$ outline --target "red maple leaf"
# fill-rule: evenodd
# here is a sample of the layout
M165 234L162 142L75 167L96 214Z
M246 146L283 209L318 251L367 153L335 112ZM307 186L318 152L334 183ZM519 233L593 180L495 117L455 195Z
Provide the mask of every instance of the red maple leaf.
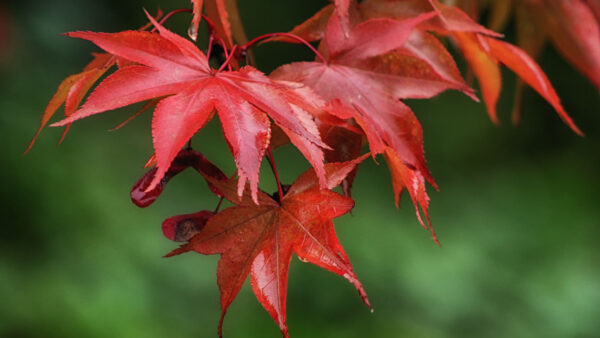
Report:
M456 7L445 5L436 0L368 0L360 4L366 17L388 17L400 19L426 13L433 9L438 13L437 18L419 26L419 30L431 30L442 35L448 36L455 40L480 83L483 98L485 102L491 119L497 123L496 105L501 91L501 75L498 63L506 65L550 103L564 122L578 134L582 133L564 109L557 94L545 74L536 62L524 51L518 47L497 39L501 35L482 26L474 21L465 13Z
M94 58L89 64L85 66L82 72L70 76L63 80L45 109L38 130L30 142L25 152L26 153L30 151L40 133L56 112L64 103L65 107L65 116L68 117L74 113L83 99L90 89L105 72L115 64L115 59L112 55L105 53L93 54ZM68 124L61 138L61 142L68 130Z
M355 274L349 260L335 234L332 219L345 214L353 208L354 200L325 189L320 189L316 172L312 169L299 177L279 202L263 192L258 193L259 205L255 205L246 193L238 200L235 181L231 180L220 181L207 177L234 206L224 210L213 216L205 212L171 218L165 222L169 237L177 238L177 229L186 236L190 229L197 233L188 243L173 251L168 256L194 251L203 254L221 254L217 270L217 279L221 295L222 313L218 329L221 337L223 320L229 306L250 274L252 288L258 300L278 324L284 336L289 337L286 321L286 297L289 265L294 252L302 261L309 262L342 276L355 286L366 305L370 307L365 291ZM326 187L331 189L338 185L355 166L368 155L355 160L342 163L331 163L326 165ZM186 223L181 225L178 221Z
M551 41L554 46L564 57L568 61L584 75L600 90L600 35L600 1L594 0L575 0L571 1L551 0L496 1L488 4L477 0L471 0L469 5L463 1L457 4L470 13L473 18L477 18L478 12L489 6L490 25L492 29L500 31L506 26L511 14L515 13L516 35L516 44L534 58L538 57L547 41ZM516 86L513 114L513 122L518 122L520 118L522 95L524 87L523 83L520 79Z
M216 36L222 39L226 47L229 48L233 47L233 39L231 29L231 24L229 18L229 14L225 0L191 0L193 7L193 18L187 35L196 42L199 25L201 21L203 12L206 12L207 17L211 20L214 27Z
M405 44L388 53L363 60L355 60L355 66L380 73L384 73L407 77L439 81L446 81L460 88L464 93L477 100L471 88L466 85L454 60L443 44L432 34L426 30L441 30L444 24L437 18L432 18L419 24L420 29L413 30ZM303 23L295 27L290 33L298 36L307 41L314 41L322 39L325 35L327 25L334 11L334 4L325 7ZM371 18L380 18L391 17L391 13L395 13L392 3L386 2L364 1L361 4L345 9L353 14L353 23L357 24L358 17ZM430 5L418 1L408 1L403 4L404 10L393 16L396 19L407 19L432 10ZM298 41L285 36L272 39L292 43L298 43ZM468 26L475 30L482 26Z
M205 55L190 41L169 31L148 16L161 34L136 31L113 33L74 32L67 35L90 40L111 54L136 63L118 70L99 85L80 109L69 117L52 126L63 126L85 117L138 102L164 96L169 96L158 103L153 120L153 140L157 162L156 176L146 190L151 190L158 184L182 146L213 117L213 109L217 111L227 140L235 159L239 174L238 193L242 194L246 181L250 182L252 196L256 201L258 188L258 174L261 161L269 144L270 134L270 117L286 132L322 176L322 163L319 158L320 147L327 147L321 140L311 114L320 114L320 99L309 90L300 88L298 84L273 81L254 68L247 66L238 71L224 71L226 63L219 70L211 69Z
M328 101L330 112L341 118L353 118L365 133L371 150L375 154L385 152L400 160L407 169L412 171L413 175L401 175L396 172L400 166L389 165L393 177L405 180L393 179L395 193L401 193L406 186L414 199L421 207L428 219L426 197L420 198L424 193L424 186L415 187L415 183L424 184L424 179L413 180L412 176L424 178L436 186L425 164L421 126L409 107L398 100L406 98L426 98L431 97L447 89L464 89L464 85L457 81L449 81L442 79L410 77L392 73L385 69L380 72L365 65L365 61L391 52L403 46L408 41L415 26L435 16L433 12L413 18L400 21L383 18L367 20L358 24L347 34L343 32L340 15L331 15L321 47L327 56L325 62L299 62L282 66L270 74L272 78L290 80L306 84ZM425 228L431 227L420 221Z
M75 113L83 99L92 87L113 65L117 64L119 68L129 65L129 62L108 53L93 53L93 60L85 66L82 72L70 76L63 80L48 104L45 109L38 129L24 153L29 152L43 129L60 107L64 104L65 116L68 117ZM59 143L63 141L71 125L67 125L60 139ZM138 29L141 31L145 30L152 26L150 22ZM159 8L154 18L159 19L163 14Z

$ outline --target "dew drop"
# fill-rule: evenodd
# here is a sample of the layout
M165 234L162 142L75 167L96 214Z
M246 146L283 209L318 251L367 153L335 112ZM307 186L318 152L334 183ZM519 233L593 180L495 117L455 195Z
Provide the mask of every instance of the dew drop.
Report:
M375 313L374 312L374 308L371 308L370 311L371 314Z
M197 39L198 31L198 27L193 24L188 28L188 36L194 41L198 40Z

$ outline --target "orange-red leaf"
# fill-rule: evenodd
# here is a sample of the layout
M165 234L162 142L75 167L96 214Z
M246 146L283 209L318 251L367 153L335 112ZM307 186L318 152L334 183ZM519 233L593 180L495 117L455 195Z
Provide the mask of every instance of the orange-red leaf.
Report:
M431 5L438 13L440 18L447 30L454 32L469 32L483 34L496 37L500 37L503 35L486 28L472 20L469 16L457 7L445 5L438 0L428 0Z
M355 286L366 305L370 306L366 293L353 270L349 260L337 238L333 226L332 219L340 216L351 210L354 204L351 199L328 190L320 190L317 176L312 169L301 176L279 203L272 199L263 192L259 192L259 197L263 202L259 205L240 203L209 218L203 229L186 244L170 253L169 256L189 251L195 251L202 254L221 254L217 270L217 279L221 295L222 316L219 325L219 333L221 337L223 320L229 306L232 302L249 274L253 291L259 301L279 326L284 337L289 337L286 319L286 297L289 265L294 252L303 261L312 263L343 277ZM357 161L348 163L328 164L326 167L328 187L341 181L356 165ZM235 182L219 182L231 187Z
M70 76L63 80L59 86L56 92L51 99L44 111L39 128L25 151L26 154L33 146L37 138L45 126L61 106L65 103L65 116L70 116L77 108L82 100L88 92L91 87L114 63L114 58L109 54L104 53L100 54L93 54L94 58L84 69L82 72ZM67 128L60 139L64 138Z
M132 64L131 62L107 53L92 53L93 59L84 68L82 72L68 77L60 84L58 90L50 101L44 112L40 126L25 152L26 154L31 148L44 127L62 104L65 103L65 116L68 117L74 113L79 106L81 102L98 79L103 76L110 67L116 63L119 68ZM59 142L60 144L65 137L70 127L68 124L64 130ZM157 19L162 16L162 12L159 8L155 17ZM151 25L151 21L147 24L140 28L140 30L145 30Z
M516 73L529 85L534 89L552 105L559 115L568 126L579 135L583 135L582 131L578 128L564 109L559 98L547 77L536 62L520 48L506 42L491 38L485 37L481 37L482 43L496 59L508 67Z
M231 29L231 24L229 20L229 15L227 6L225 0L191 0L193 7L193 16L191 24L188 31L188 35L192 40L196 41L200 22L201 22L203 12L212 22L214 24L215 34L224 41L227 48L231 48L233 45L233 39Z
M527 2L522 2L516 8L516 29L517 39L516 43L529 55L534 59L538 57L544 47L547 37L547 31L540 26L541 14L540 7L541 3ZM523 94L526 87L522 79L518 79L515 88L514 100L512 114L512 121L516 126L520 121L521 117Z
M600 20L594 13L594 5L596 10L599 10L600 6L598 1L572 0L567 1L561 0L543 0L542 15L545 15L545 28L548 32L549 37L553 43L569 62L571 62L580 72L589 78L596 87L600 90Z
M462 53L473 71L479 82L483 98L486 105L489 116L494 123L499 123L496 110L497 103L502 87L502 79L499 66L496 60L480 46L479 42L474 34L467 33L455 32L453 35L461 49Z
M225 42L227 47L230 48L233 46L233 39L231 31L231 24L229 20L229 16L226 4L224 0L209 0L205 2L205 8L204 10L207 16L212 20L215 25L217 36L223 38Z
M392 148L386 148L384 155L391 175L395 201L397 207L399 207L400 198L404 189L408 190L415 207L416 215L419 221L424 228L429 229L435 242L439 244L431 223L428 210L429 206L429 198L426 192L425 178L420 172L409 166L398 156ZM419 207L424 214L425 222L419 211Z

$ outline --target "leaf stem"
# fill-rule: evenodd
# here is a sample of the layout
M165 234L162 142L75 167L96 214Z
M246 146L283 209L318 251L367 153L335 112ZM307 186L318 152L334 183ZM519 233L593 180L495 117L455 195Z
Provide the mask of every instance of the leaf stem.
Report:
M211 53L212 52L212 48L214 41L214 36L211 34L209 37L207 50L206 55L207 59L211 60L210 59Z
M217 214L221 206L223 201L224 201L224 196L221 196L219 201L213 213L216 214Z
M267 39L273 37L282 36L286 37L291 38L300 42L306 46L324 63L328 63L328 62L323 55L308 42L304 39L296 35L291 33L280 32L278 33L271 33L260 36L253 39L240 48L244 51L250 48L254 45L262 40Z
M277 185L279 196L279 200L280 202L283 198L283 192L281 183L279 177L278 173L273 156L271 147L269 146L267 151L268 153L268 161L272 169Z
M191 13L192 11L192 9L182 8L181 9L177 9L170 12L165 15L159 22L161 25L172 16L179 13L183 13L186 12ZM153 28L152 32L154 32L158 29L156 28L157 27Z
M166 14L159 22L159 24L163 25L166 20L167 20L174 15L180 13L192 13L193 11L192 9L186 8L181 8L172 11ZM211 19L204 15L201 15L202 19L205 21L209 31L210 35L213 36L215 31L215 26ZM156 26L152 31L153 33L157 30Z
M230 52L229 50L229 55L226 55L227 57L223 64L220 67L217 71L217 73L221 72L225 67L229 66L232 59L235 54L235 52L238 47L237 45L234 45ZM227 51L225 48L225 53L227 53Z

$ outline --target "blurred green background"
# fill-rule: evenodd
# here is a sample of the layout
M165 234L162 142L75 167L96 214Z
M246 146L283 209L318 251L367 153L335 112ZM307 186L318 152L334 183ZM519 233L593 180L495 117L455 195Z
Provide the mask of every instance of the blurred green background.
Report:
M389 176L383 160L378 165L370 161L361 167L354 190L357 205L352 214L335 221L339 236L376 310L371 315L349 284L337 276L294 259L290 271L288 315L292 337L600 337L600 205L600 100L597 91L550 47L540 59L568 110L588 136L580 138L569 130L546 103L529 88L525 95L523 124L515 128L508 123L515 77L507 72L500 107L503 127L493 126L482 106L457 93L447 93L428 101L409 101L424 126L428 162L442 192L431 191L431 216L443 247L439 249L417 222L409 199L404 196L401 211L394 208ZM190 5L188 1L147 1L11 0L0 5L11 38L0 59L0 189L2 200L2 225L0 229L0 337L214 337L220 311L215 271L218 257L189 254L168 259L160 257L178 245L163 237L159 225L168 216L213 208L216 202L199 176L188 171L173 180L161 198L148 209L138 209L129 200L129 189L144 172L141 166L151 153L150 114L145 114L118 132L105 132L135 111L135 106L77 122L60 148L55 146L61 130L46 129L29 155L21 155L38 125L42 110L63 78L82 69L94 48L90 43L58 35L71 30L118 31L137 27L146 22L141 7L154 11L158 3L166 11ZM238 1L248 36L289 29L323 6L327 1ZM280 332L246 285L231 307L225 323L225 337L278 337ZM234 165L216 122L195 137L194 146L231 173ZM311 57L302 47L273 44L255 48L257 63L266 72L283 63ZM308 166L293 148L284 148L276 153L284 182L289 182ZM168 27L183 34L190 16L183 14L169 21ZM263 187L275 190L269 171L264 169Z

